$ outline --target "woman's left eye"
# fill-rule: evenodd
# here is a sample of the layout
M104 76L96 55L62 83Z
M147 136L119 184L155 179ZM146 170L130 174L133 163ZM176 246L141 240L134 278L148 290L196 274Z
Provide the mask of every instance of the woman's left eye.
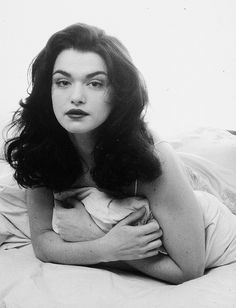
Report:
M88 85L94 88L101 88L103 85L103 83L99 81L91 81L91 83L90 81Z

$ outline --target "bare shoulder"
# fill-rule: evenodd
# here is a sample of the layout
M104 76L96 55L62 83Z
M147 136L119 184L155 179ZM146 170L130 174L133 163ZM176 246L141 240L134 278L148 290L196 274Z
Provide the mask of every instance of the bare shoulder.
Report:
M154 195L156 199L158 195L159 202L166 200L166 198L170 199L171 197L175 198L176 194L184 193L186 191L190 191L192 190L188 181L185 173L183 164L179 158L175 151L169 143L159 138L155 143L155 150L161 164L162 174L161 176L152 182L139 183L139 188L138 192L150 198Z
M183 163L176 152L167 140L159 139L155 144L155 150L158 157L159 157L163 173L163 177L168 176L169 172L171 172L171 178L174 179L175 177L174 171L177 170L182 173L184 173L184 165Z

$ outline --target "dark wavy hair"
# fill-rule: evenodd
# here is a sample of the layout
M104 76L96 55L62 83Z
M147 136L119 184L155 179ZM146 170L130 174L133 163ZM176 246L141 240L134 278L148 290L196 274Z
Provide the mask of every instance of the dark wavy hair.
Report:
M119 194L126 187L136 180L151 181L161 175L161 168L159 160L154 151L154 144L152 135L148 130L144 121L144 113L148 100L147 91L142 76L132 62L129 53L119 40L114 37L106 35L104 31L95 27L79 23L70 26L52 35L46 45L34 60L32 64L31 76L32 80L32 89L25 101L20 101L20 107L14 114L10 128L16 128L17 134L7 140L5 144L5 158L15 170L14 176L20 186L27 187L44 186L55 191L62 191L69 188L82 173L82 161L69 138L66 130L58 123L53 112L51 96L52 76L53 69L56 58L63 50L71 49L94 52L101 56L107 65L108 78L112 88L112 110L108 118L97 130L97 141L93 153L95 166L90 172L93 179L99 188L114 192Z

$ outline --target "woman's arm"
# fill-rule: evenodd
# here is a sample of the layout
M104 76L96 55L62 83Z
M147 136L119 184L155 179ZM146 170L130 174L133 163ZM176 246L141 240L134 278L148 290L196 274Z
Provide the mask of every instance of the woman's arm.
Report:
M27 189L27 203L31 234L31 239L36 256L42 261L66 264L71 264L86 265L119 260L139 259L152 256L157 254L157 249L161 244L158 238L157 229L156 225L151 223L140 228L131 225L132 223L141 218L144 213L144 208L130 215L108 233L102 237L94 240L81 242L67 242L60 238L61 237L52 230L52 217L54 201L52 192L44 188Z
M53 194L50 190L43 188L27 189L27 203L31 235L31 239L35 254L39 259L45 262L48 262L72 264L84 263L91 264L99 262L104 258L102 257L98 241L85 242L80 244L64 242L52 229L52 217L54 202Z
M163 244L169 256L159 255L146 260L130 262L133 266L146 273L159 279L173 283L180 283L187 280L196 278L203 275L205 263L205 233L202 213L196 199L192 189L187 179L177 156L172 149L169 144L163 142L158 145L158 154L162 164L163 174L155 181L151 183L144 183L140 184L139 193L148 198L153 215L158 221L163 232Z

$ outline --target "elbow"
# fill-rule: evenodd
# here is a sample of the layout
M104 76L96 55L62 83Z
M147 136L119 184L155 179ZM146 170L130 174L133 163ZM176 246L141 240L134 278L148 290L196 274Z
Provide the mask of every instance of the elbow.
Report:
M171 284L176 285L177 285L196 279L202 277L204 274L204 272L201 272L197 273L193 273L195 274L191 273L184 273L178 277L175 277L173 280L172 278Z
M186 282L192 280L202 277L204 274L204 267L200 267L197 269L193 269L193 268L190 270L181 270L179 269L178 273L175 274L177 275L173 275L167 279L164 280L174 285L178 285Z
M42 248L38 245L33 245L34 255L35 253L36 258L43 262L50 262L47 257L45 253L44 253Z
M189 260L182 264L181 271L182 273L179 284L185 282L199 278L203 276L205 272L205 254L203 253L201 254L195 254L194 257L192 256L191 260Z
M32 239L32 244L35 256L37 256L35 257L41 261L46 263L51 262L50 257L50 255L48 247L50 247L49 243L44 241L44 235L43 235L36 238Z
M203 271L199 271L192 273L190 273L183 275L183 280L179 283L181 283L192 280L202 277L204 275L204 271L202 270Z
M196 259L195 261L191 268L190 275L189 274L190 278L187 280L190 280L202 277L204 275L205 271L205 256L203 253L202 256L199 257L198 262Z
M46 231L36 236L32 236L31 239L34 252L36 258L43 262L47 263L49 262L53 262L52 257L52 248L51 250L52 244L51 231Z
M169 281L171 284L178 285L188 281L193 280L199 278L203 276L205 271L205 266L204 262L202 263L194 264L190 265L187 267L181 267L183 268L178 267L178 270L175 275L172 276L170 281Z
M203 276L205 271L205 266L202 264L199 265L194 267L194 265L191 269L187 270L186 269L182 271L182 275L179 278L179 279L176 284L180 284L191 280L199 278Z

